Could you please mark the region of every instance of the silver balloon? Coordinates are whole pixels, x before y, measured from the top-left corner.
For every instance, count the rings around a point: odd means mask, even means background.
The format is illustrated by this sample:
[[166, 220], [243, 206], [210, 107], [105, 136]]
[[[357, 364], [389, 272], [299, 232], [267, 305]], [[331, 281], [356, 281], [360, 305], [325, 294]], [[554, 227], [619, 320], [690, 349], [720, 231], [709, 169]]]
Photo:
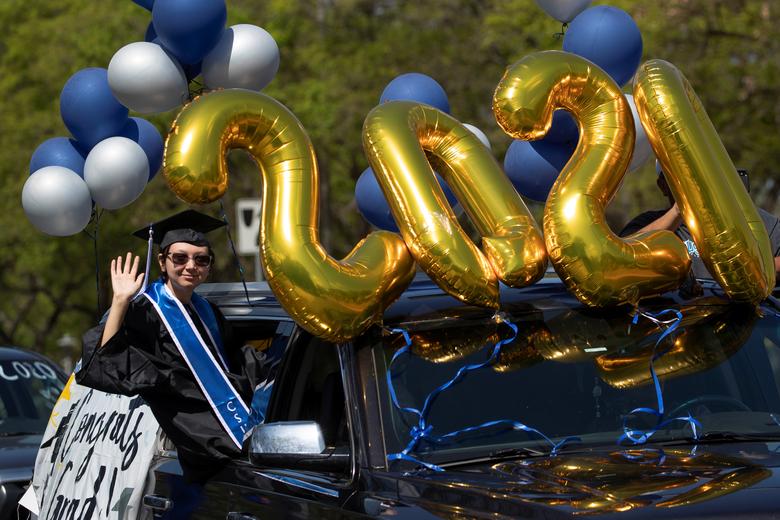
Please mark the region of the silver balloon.
[[188, 84], [184, 71], [178, 62], [158, 44], [147, 42], [136, 42], [124, 46], [115, 53], [108, 66], [108, 83], [115, 97], [124, 105], [134, 111], [147, 114], [167, 111], [179, 106], [188, 99]]
[[470, 124], [464, 123], [463, 125], [475, 135], [477, 136], [480, 141], [484, 144], [486, 148], [491, 149], [491, 145], [489, 140], [485, 133], [475, 126]]
[[89, 190], [84, 180], [72, 170], [61, 166], [47, 166], [36, 171], [30, 175], [24, 185], [22, 192], [22, 206], [30, 222], [39, 230], [47, 234], [55, 236], [66, 236], [76, 234], [85, 228], [91, 218], [92, 204]]
[[629, 94], [624, 94], [631, 108], [634, 124], [636, 137], [631, 162], [627, 171], [632, 171], [643, 165], [653, 154], [652, 147], [641, 123], [634, 100], [633, 96]]
[[143, 191], [148, 180], [149, 172], [148, 160], [142, 148], [132, 140], [122, 137], [111, 137], [100, 142], [91, 150], [85, 162], [84, 171], [84, 179], [95, 202], [104, 208], [111, 210], [123, 207], [134, 201]]
[[259, 91], [271, 82], [279, 69], [279, 49], [273, 37], [262, 28], [248, 24], [239, 24], [231, 27], [224, 32], [220, 41], [214, 49], [204, 57], [202, 65], [202, 76], [206, 85], [211, 88], [242, 88]]
[[589, 6], [592, 0], [536, 0], [537, 5], [541, 8], [548, 14], [554, 18], [564, 23], [567, 23], [574, 19], [577, 15]]

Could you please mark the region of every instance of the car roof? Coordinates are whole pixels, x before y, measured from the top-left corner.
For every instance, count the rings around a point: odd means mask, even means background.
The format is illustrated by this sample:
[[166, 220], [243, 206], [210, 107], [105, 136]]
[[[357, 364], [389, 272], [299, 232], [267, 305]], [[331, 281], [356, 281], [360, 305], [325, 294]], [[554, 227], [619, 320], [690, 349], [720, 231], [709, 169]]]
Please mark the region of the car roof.
[[[291, 320], [274, 295], [267, 282], [206, 283], [200, 286], [196, 291], [217, 305], [227, 318], [233, 320]], [[471, 307], [446, 293], [422, 272], [418, 272], [413, 281], [400, 297], [385, 310], [384, 319], [386, 323], [400, 323], [423, 311], [427, 314], [441, 312], [443, 316]], [[502, 284], [500, 288], [502, 306], [511, 306], [515, 309], [525, 306], [534, 311], [580, 308], [584, 307], [559, 279], [554, 271], [550, 270], [544, 278], [526, 288], [514, 289]], [[643, 300], [642, 307], [673, 306], [697, 302], [682, 299], [676, 290], [660, 297]], [[705, 305], [729, 303], [719, 286], [712, 280], [700, 280], [707, 297]]]
[[0, 346], [0, 361], [12, 361], [16, 360], [25, 361], [43, 361], [51, 365], [55, 364], [43, 355], [36, 352], [15, 346], [3, 345], [5, 346]]

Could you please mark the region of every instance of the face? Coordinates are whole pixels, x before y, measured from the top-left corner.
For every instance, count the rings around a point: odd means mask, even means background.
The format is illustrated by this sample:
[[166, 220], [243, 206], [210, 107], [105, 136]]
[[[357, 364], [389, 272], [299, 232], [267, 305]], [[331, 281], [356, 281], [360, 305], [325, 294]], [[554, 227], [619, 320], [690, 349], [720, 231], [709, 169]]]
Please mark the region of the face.
[[169, 282], [174, 286], [184, 289], [192, 290], [205, 281], [210, 271], [210, 266], [198, 265], [198, 261], [203, 262], [205, 258], [209, 258], [209, 248], [206, 246], [196, 246], [188, 243], [180, 242], [172, 244], [169, 248], [167, 256], [163, 258], [159, 258], [161, 269], [167, 274]]

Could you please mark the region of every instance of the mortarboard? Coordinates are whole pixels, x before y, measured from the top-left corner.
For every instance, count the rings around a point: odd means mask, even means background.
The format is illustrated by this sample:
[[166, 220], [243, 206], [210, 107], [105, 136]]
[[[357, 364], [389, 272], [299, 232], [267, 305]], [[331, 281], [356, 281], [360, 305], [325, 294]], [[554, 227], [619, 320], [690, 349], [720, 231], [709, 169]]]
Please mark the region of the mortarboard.
[[224, 226], [225, 222], [191, 209], [181, 212], [151, 224], [134, 232], [133, 235], [142, 239], [148, 239], [151, 231], [153, 243], [157, 244], [162, 249], [176, 242], [184, 242], [198, 246], [210, 246], [206, 233]]

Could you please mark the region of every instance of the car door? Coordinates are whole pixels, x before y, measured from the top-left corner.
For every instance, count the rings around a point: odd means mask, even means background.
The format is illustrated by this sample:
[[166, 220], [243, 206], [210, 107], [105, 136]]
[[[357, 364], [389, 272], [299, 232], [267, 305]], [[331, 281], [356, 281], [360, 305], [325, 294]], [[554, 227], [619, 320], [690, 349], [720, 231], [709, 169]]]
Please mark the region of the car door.
[[[143, 498], [144, 510], [154, 518], [169, 520], [192, 519], [212, 520], [216, 518], [224, 518], [231, 510], [236, 494], [234, 490], [234, 467], [230, 464], [209, 480], [205, 486], [189, 485], [183, 480], [181, 468], [178, 462], [174, 446], [163, 441], [163, 446], [150, 473], [149, 491]], [[281, 365], [281, 361], [289, 345], [294, 326], [291, 321], [249, 320], [242, 320], [231, 323], [231, 332], [235, 340], [254, 347], [262, 351], [270, 368], [269, 377], [256, 392], [255, 399], [266, 403], [271, 393]]]
[[354, 491], [354, 448], [350, 435], [350, 422], [347, 412], [342, 371], [338, 348], [311, 336], [300, 330], [291, 343], [271, 397], [267, 422], [314, 421], [321, 427], [327, 451], [350, 460], [340, 469], [316, 467], [310, 461], [302, 460], [297, 464], [285, 464], [284, 468], [256, 464], [257, 458], [253, 462], [239, 461], [231, 465], [229, 478], [233, 484], [231, 491], [236, 497], [228, 516], [231, 520], [317, 518], [350, 518], [359, 515], [342, 507]]

